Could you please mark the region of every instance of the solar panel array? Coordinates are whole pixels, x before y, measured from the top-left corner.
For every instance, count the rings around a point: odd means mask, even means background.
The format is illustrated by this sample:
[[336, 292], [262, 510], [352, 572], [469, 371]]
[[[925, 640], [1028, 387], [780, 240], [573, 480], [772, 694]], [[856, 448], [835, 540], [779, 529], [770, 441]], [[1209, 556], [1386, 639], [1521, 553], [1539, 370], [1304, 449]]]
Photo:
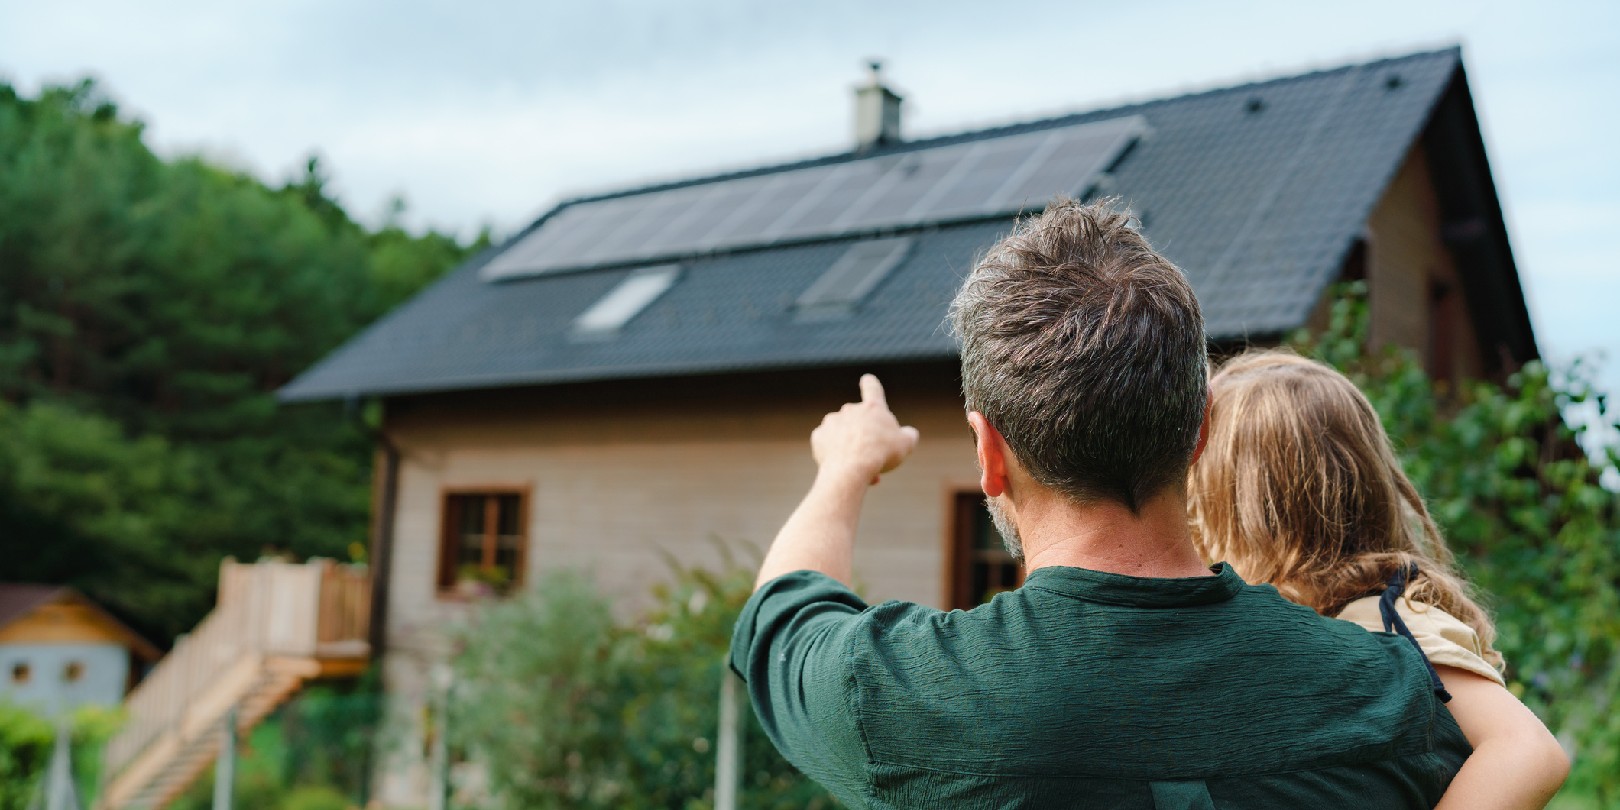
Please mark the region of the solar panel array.
[[1140, 115], [820, 165], [572, 204], [563, 208], [484, 267], [485, 279], [519, 277], [606, 265], [619, 265], [794, 240], [1006, 214], [1042, 205], [1056, 194], [1082, 194], [1147, 128]]

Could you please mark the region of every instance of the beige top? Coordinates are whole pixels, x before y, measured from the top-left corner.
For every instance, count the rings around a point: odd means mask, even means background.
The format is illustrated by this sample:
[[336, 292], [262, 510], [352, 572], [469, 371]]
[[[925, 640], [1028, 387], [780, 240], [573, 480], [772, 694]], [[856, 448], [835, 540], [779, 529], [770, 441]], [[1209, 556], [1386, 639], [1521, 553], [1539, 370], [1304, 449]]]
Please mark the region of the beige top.
[[[1403, 599], [1397, 601], [1397, 612], [1417, 641], [1420, 648], [1433, 665], [1456, 667], [1505, 685], [1503, 674], [1504, 660], [1499, 652], [1484, 647], [1475, 631], [1465, 623], [1438, 608], [1422, 602]], [[1378, 596], [1368, 596], [1351, 603], [1338, 615], [1339, 619], [1350, 621], [1376, 633], [1384, 631]]]

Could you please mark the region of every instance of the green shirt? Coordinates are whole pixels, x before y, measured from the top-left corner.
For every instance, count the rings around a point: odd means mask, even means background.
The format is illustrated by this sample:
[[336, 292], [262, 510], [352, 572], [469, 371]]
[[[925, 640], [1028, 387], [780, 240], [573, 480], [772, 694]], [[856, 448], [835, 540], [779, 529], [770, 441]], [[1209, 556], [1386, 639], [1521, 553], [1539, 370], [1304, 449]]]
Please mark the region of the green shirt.
[[1248, 586], [1224, 564], [1215, 576], [1184, 579], [1136, 578], [1075, 568], [1043, 568], [1031, 573], [1025, 585], [973, 610], [944, 612], [900, 601], [870, 607], [844, 586], [819, 572], [797, 571], [768, 582], [748, 601], [734, 632], [731, 655], [766, 732], [786, 758], [853, 808], [1213, 808], [1433, 807], [1471, 749], [1434, 694], [1421, 656], [1406, 640], [1321, 616], [1283, 599], [1269, 586]]

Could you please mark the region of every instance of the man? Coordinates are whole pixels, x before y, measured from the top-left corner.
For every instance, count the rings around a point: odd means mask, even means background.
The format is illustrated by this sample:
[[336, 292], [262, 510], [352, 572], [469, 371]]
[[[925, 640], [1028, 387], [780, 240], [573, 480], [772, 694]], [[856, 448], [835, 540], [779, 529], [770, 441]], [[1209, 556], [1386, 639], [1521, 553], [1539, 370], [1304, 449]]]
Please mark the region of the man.
[[828, 415], [810, 437], [819, 474], [771, 547], [733, 637], [732, 666], [743, 677], [764, 729], [787, 758], [853, 808], [1199, 808], [1432, 807], [1468, 753], [1467, 743], [1432, 691], [1423, 660], [1404, 640], [1321, 617], [1200, 558], [1187, 533], [1186, 472], [1201, 448], [1207, 401], [1205, 339], [1199, 307], [1185, 278], [1111, 207], [1061, 200], [999, 242], [970, 274], [951, 308], [960, 341], [964, 392], [987, 501], [1010, 550], [1024, 560], [1026, 584], [973, 610], [945, 612], [897, 601], [870, 607], [849, 589], [856, 526], [866, 489], [903, 462], [919, 438], [888, 411], [880, 383], [869, 374], [860, 380], [862, 399]]

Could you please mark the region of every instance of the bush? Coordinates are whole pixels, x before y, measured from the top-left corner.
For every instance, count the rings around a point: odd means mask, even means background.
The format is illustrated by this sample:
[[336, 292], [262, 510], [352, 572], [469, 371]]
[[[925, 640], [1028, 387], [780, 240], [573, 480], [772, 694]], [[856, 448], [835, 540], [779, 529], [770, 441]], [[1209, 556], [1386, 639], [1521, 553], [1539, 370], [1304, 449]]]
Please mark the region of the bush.
[[[712, 806], [719, 690], [722, 677], [733, 677], [724, 665], [732, 627], [752, 588], [752, 574], [734, 566], [723, 573], [677, 568], [672, 584], [657, 588], [654, 609], [636, 623], [615, 622], [608, 604], [586, 577], [576, 572], [552, 572], [511, 600], [486, 604], [475, 622], [458, 635], [463, 649], [452, 663], [456, 678], [449, 739], [484, 765], [491, 790], [506, 806], [518, 808], [695, 808]], [[749, 808], [830, 808], [834, 801], [781, 758], [744, 707], [750, 726], [745, 732], [743, 801]]]
[[0, 703], [0, 810], [22, 810], [32, 798], [46, 770], [53, 746], [54, 730], [50, 723], [32, 712], [8, 703]]
[[334, 788], [317, 786], [297, 788], [291, 791], [280, 805], [281, 810], [347, 810], [353, 806], [345, 796]]
[[[47, 769], [54, 748], [56, 732], [53, 722], [27, 708], [0, 700], [0, 810], [23, 810], [33, 800]], [[101, 747], [117, 728], [117, 713], [98, 707], [86, 707], [76, 711], [71, 722], [74, 777], [81, 803], [88, 806], [99, 771]]]
[[304, 786], [315, 792], [325, 790], [349, 797], [351, 805], [363, 805], [369, 796], [368, 776], [381, 716], [382, 697], [379, 670], [371, 667], [360, 678], [350, 681], [318, 684], [305, 689], [275, 715], [274, 721], [279, 727], [285, 746], [279, 774], [286, 784]]

